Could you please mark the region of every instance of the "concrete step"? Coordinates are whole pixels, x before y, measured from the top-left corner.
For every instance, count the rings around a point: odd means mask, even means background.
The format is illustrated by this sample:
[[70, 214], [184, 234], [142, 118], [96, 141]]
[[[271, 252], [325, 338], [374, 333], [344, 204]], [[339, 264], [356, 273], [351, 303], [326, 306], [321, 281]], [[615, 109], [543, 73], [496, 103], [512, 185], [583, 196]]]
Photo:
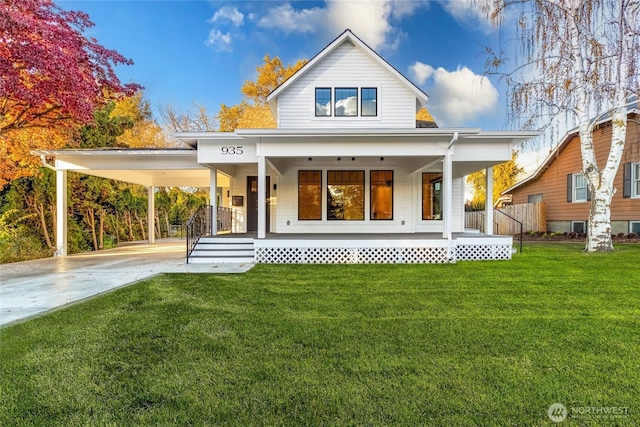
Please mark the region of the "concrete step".
[[213, 243], [217, 244], [221, 243], [222, 244], [253, 244], [253, 238], [231, 237], [223, 237], [210, 236], [206, 237], [201, 237], [197, 243], [209, 244]]
[[205, 249], [197, 246], [192, 253], [191, 256], [208, 257], [216, 258], [221, 257], [233, 257], [240, 256], [253, 257], [255, 252], [252, 248], [244, 250], [226, 250], [226, 248], [214, 249]]
[[229, 244], [217, 242], [213, 243], [209, 242], [198, 242], [195, 249], [210, 250], [216, 250], [220, 249], [229, 250], [253, 250], [254, 247], [253, 242], [249, 243], [231, 243]]
[[255, 261], [254, 257], [211, 257], [209, 256], [205, 257], [191, 256], [189, 259], [189, 263], [206, 263], [210, 264], [221, 263], [254, 263]]

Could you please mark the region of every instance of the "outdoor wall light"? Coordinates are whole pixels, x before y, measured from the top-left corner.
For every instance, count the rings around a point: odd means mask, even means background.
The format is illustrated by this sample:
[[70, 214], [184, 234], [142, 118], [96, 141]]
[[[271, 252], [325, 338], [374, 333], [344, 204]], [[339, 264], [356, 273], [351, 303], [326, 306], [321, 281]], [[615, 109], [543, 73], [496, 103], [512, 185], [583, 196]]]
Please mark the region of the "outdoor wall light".
[[287, 220], [287, 225], [290, 225], [290, 220]]
[[230, 190], [227, 190], [227, 197], [230, 197]]
[[402, 220], [401, 223], [401, 225], [405, 225], [405, 220]]
[[277, 190], [277, 184], [273, 184], [273, 189], [274, 191]]

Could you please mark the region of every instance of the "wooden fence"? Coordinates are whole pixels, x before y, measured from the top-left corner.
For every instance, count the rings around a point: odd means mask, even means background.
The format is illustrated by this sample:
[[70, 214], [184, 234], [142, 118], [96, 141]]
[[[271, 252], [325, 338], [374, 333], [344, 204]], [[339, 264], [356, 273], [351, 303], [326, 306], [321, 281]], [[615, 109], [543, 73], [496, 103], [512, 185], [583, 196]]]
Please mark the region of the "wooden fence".
[[[536, 231], [546, 231], [546, 209], [544, 201], [536, 203], [529, 203], [504, 206], [499, 210], [507, 215], [503, 215], [498, 212], [494, 212], [494, 233], [504, 235], [513, 235], [520, 232], [520, 225], [515, 221], [507, 216], [513, 217], [524, 224], [522, 228], [524, 232], [531, 230]], [[465, 226], [468, 228], [475, 228], [484, 233], [484, 211], [479, 212], [465, 212]]]

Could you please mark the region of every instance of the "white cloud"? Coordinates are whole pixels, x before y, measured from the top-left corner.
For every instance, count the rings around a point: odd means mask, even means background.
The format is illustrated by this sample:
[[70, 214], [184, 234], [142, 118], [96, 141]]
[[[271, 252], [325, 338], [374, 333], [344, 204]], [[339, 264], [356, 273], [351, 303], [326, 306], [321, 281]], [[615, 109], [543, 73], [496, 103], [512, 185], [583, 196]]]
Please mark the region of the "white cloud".
[[232, 38], [230, 33], [222, 33], [220, 30], [214, 29], [210, 31], [210, 32], [206, 42], [207, 46], [212, 46], [216, 51], [232, 52]]
[[427, 79], [434, 73], [434, 68], [428, 64], [424, 64], [420, 62], [416, 62], [409, 67], [409, 73], [410, 77], [420, 85], [426, 84]]
[[213, 23], [226, 22], [230, 22], [236, 27], [242, 26], [244, 19], [244, 15], [235, 7], [229, 6], [225, 6], [216, 11], [216, 12], [209, 22]]
[[259, 27], [274, 29], [279, 29], [285, 33], [313, 34], [317, 33], [325, 35], [329, 38], [335, 37], [348, 27], [366, 43], [375, 50], [396, 49], [403, 34], [397, 25], [397, 21], [412, 14], [415, 10], [429, 4], [425, 1], [387, 0], [365, 0], [359, 1], [327, 0], [324, 7], [316, 7], [304, 9], [296, 9], [288, 2], [269, 9], [267, 13], [256, 21]]
[[441, 67], [435, 69], [430, 65], [417, 62], [410, 67], [410, 73], [418, 81], [425, 79], [419, 84], [424, 84], [429, 78], [433, 78], [433, 86], [430, 90], [430, 99], [427, 107], [434, 116], [439, 124], [445, 126], [465, 126], [481, 117], [489, 117], [494, 115], [499, 105], [499, 93], [487, 77], [476, 74], [467, 67], [463, 67], [453, 71], [449, 71]]
[[492, 2], [489, 0], [478, 0], [474, 1], [464, 0], [451, 0], [447, 1], [442, 1], [440, 4], [453, 18], [459, 22], [476, 27], [478, 29], [486, 33], [492, 32], [495, 28], [491, 22], [490, 18], [487, 16], [488, 12], [492, 6]]

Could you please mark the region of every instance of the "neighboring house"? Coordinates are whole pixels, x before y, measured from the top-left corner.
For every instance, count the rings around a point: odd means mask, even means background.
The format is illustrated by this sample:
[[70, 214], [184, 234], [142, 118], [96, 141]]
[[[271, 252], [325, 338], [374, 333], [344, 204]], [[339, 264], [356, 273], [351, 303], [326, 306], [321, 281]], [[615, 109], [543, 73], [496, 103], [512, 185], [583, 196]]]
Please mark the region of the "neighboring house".
[[[187, 143], [192, 149], [176, 150], [75, 150], [38, 151], [41, 156], [54, 156], [59, 179], [64, 182], [66, 170], [72, 170], [147, 185], [151, 196], [155, 186], [192, 186], [210, 188], [213, 212], [223, 212], [233, 223], [219, 227], [245, 237], [257, 262], [446, 262], [463, 259], [507, 259], [511, 258], [512, 238], [467, 232], [464, 227], [464, 192], [466, 175], [511, 160], [512, 146], [537, 136], [537, 132], [485, 131], [475, 128], [438, 128], [426, 110], [420, 111], [429, 97], [352, 33], [348, 29], [268, 96], [268, 110], [255, 107], [253, 117], [240, 123], [251, 128], [227, 132], [175, 133], [175, 137]], [[226, 240], [222, 237], [202, 241], [194, 254], [210, 261], [205, 249]], [[58, 244], [60, 254], [66, 253], [66, 238], [62, 237]], [[59, 236], [66, 236], [66, 229], [61, 224]], [[492, 210], [487, 216], [487, 224], [492, 224]], [[66, 212], [66, 207], [59, 204], [60, 212]], [[154, 197], [149, 197], [151, 213]]]
[[[582, 163], [578, 131], [574, 130], [568, 133], [536, 171], [530, 176], [502, 193], [511, 195], [514, 204], [544, 201], [546, 206], [547, 230], [557, 232], [586, 232], [590, 206], [590, 193], [587, 187], [587, 182], [582, 173]], [[633, 232], [640, 233], [640, 124], [638, 120], [638, 110], [633, 110], [629, 113], [624, 154], [614, 182], [616, 190], [611, 203], [612, 234]], [[610, 149], [612, 129], [611, 120], [608, 119], [598, 124], [593, 135], [598, 165], [604, 167]]]

